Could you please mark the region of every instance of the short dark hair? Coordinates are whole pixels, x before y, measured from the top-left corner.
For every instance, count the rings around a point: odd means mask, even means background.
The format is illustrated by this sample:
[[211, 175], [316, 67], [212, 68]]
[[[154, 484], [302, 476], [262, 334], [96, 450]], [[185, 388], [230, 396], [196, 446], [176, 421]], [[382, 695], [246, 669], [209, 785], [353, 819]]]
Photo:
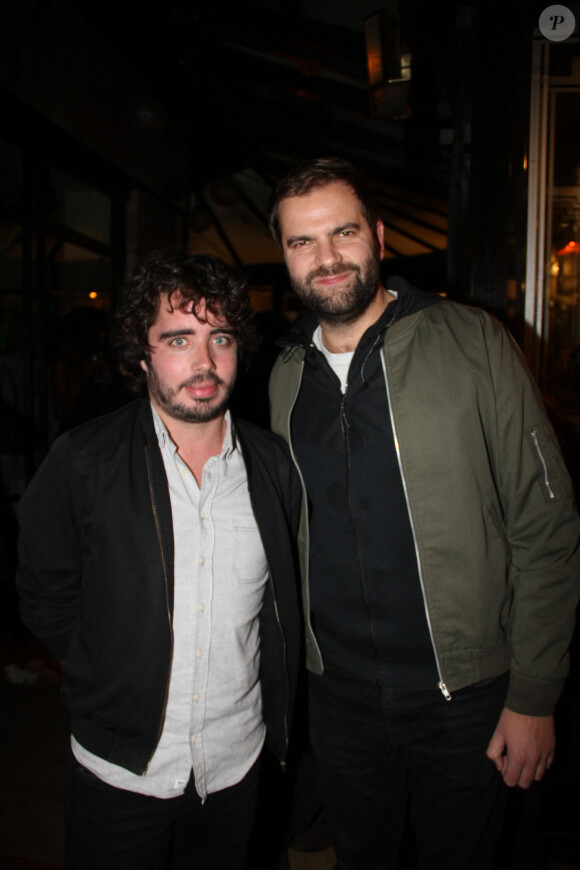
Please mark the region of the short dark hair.
[[342, 182], [350, 187], [359, 201], [363, 214], [374, 234], [379, 215], [369, 179], [348, 161], [338, 158], [318, 158], [301, 164], [285, 176], [277, 185], [272, 196], [269, 221], [270, 230], [275, 241], [281, 246], [281, 231], [279, 217], [279, 207], [282, 200], [292, 197], [305, 195], [316, 189], [320, 189], [334, 182]]
[[247, 284], [238, 269], [211, 255], [199, 254], [190, 255], [177, 247], [150, 253], [137, 267], [124, 288], [117, 313], [117, 332], [116, 336], [117, 356], [123, 373], [134, 390], [139, 391], [146, 383], [146, 375], [140, 364], [142, 359], [148, 360], [151, 349], [148, 342], [148, 334], [158, 315], [162, 298], [166, 297], [171, 305], [171, 298], [175, 293], [183, 297], [179, 304], [180, 309], [195, 307], [202, 298], [208, 309], [214, 314], [223, 316], [237, 339], [240, 356], [243, 358], [255, 350], [257, 343], [257, 332]]

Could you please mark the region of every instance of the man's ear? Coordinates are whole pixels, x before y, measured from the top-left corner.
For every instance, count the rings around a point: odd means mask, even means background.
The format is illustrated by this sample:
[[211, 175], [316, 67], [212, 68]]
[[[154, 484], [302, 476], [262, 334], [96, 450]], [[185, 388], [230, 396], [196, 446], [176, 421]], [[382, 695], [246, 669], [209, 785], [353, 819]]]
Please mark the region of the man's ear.
[[379, 220], [376, 225], [376, 234], [378, 242], [379, 255], [379, 259], [383, 260], [384, 256], [384, 244], [385, 228], [383, 222]]
[[140, 360], [140, 365], [143, 371], [146, 373], [148, 372], [148, 367], [146, 361], [143, 359]]

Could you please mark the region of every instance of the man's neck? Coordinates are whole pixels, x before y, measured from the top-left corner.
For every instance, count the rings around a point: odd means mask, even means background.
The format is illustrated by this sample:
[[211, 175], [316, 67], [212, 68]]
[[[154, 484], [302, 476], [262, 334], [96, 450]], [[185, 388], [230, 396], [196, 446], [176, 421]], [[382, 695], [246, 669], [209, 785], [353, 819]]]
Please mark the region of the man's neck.
[[346, 324], [338, 324], [330, 323], [320, 320], [322, 342], [331, 353], [341, 353], [354, 351], [363, 335], [369, 327], [377, 321], [387, 307], [396, 297], [381, 285], [371, 304], [357, 320]]
[[212, 420], [198, 423], [182, 421], [170, 416], [153, 402], [155, 408], [177, 448], [177, 452], [193, 473], [200, 486], [203, 468], [208, 459], [220, 453], [222, 449], [227, 427], [225, 413]]

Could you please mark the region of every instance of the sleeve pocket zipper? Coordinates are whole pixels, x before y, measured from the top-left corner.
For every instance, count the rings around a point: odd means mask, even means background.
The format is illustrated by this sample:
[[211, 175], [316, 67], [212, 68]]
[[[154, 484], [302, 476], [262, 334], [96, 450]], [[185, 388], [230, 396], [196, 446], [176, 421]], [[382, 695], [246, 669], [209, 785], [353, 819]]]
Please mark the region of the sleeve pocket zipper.
[[543, 481], [550, 500], [554, 500], [556, 497], [551, 485], [546, 461], [540, 445], [537, 429], [532, 429], [530, 433], [532, 440], [538, 456], [543, 473], [544, 480]]

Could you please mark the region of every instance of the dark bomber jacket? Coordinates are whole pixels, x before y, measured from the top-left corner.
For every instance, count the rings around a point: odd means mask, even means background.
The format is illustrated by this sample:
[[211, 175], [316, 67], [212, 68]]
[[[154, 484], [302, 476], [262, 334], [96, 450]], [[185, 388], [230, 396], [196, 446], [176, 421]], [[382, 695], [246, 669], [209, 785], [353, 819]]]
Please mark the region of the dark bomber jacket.
[[[63, 698], [71, 714], [71, 730], [86, 750], [138, 774], [144, 773], [161, 735], [172, 654], [173, 566], [173, 532], [169, 491], [148, 401], [139, 400], [59, 437], [23, 496], [19, 511], [20, 526], [18, 586], [24, 623], [63, 662]], [[265, 430], [240, 421], [233, 425], [246, 464], [251, 502], [266, 553], [270, 574], [260, 618], [261, 684], [268, 745], [279, 760], [285, 758], [299, 655], [300, 631], [295, 574], [294, 534], [299, 510], [299, 486], [284, 444]]]
[[[419, 567], [419, 575], [441, 690], [446, 696], [463, 687], [509, 671], [510, 679], [506, 705], [515, 712], [531, 715], [550, 715], [560, 694], [567, 671], [569, 647], [580, 588], [580, 526], [570, 480], [539, 395], [516, 344], [496, 320], [481, 311], [447, 301], [417, 310], [408, 300], [416, 291], [402, 279], [393, 279], [387, 286], [397, 290], [400, 315], [385, 332], [381, 356], [392, 428]], [[306, 348], [294, 343], [280, 355], [273, 370], [270, 387], [272, 426], [292, 447], [291, 420], [304, 371]], [[305, 492], [299, 534], [308, 669], [321, 674], [325, 666], [310, 619], [308, 503]]]

